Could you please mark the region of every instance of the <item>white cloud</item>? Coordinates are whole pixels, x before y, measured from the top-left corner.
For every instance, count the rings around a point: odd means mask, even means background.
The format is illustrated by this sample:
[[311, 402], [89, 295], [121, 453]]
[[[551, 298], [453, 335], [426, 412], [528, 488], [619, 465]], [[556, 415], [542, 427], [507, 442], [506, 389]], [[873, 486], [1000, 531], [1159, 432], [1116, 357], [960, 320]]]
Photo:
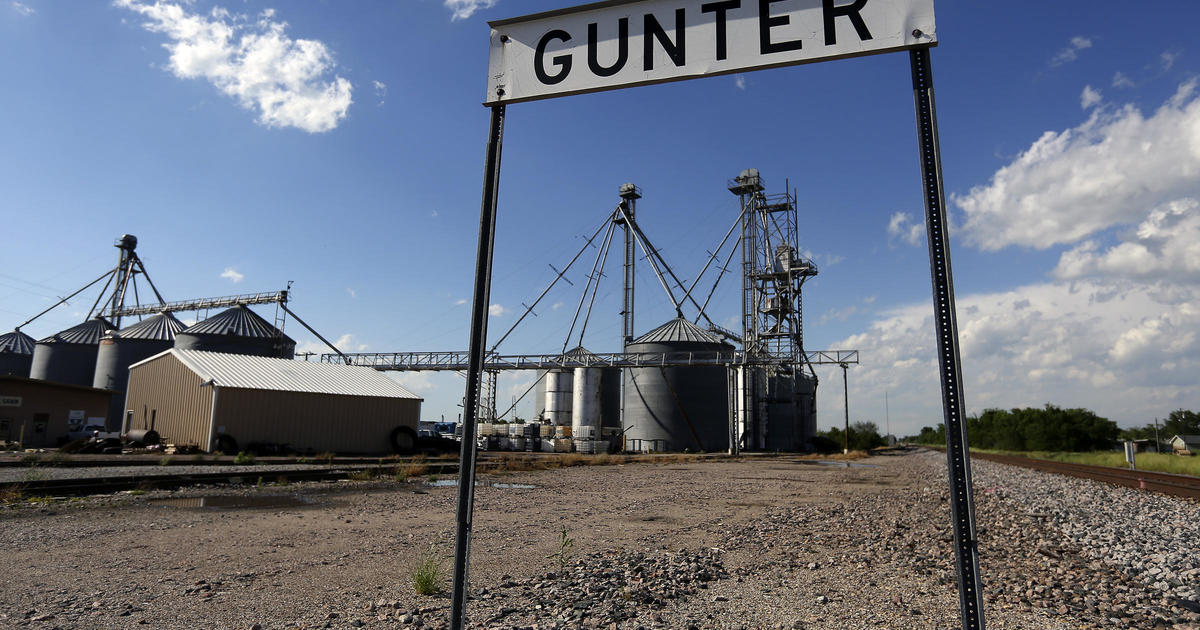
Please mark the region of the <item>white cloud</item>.
[[234, 284], [239, 283], [245, 278], [244, 274], [240, 273], [231, 267], [227, 267], [220, 275], [221, 278], [230, 279]]
[[326, 45], [318, 40], [293, 39], [286, 34], [287, 23], [274, 21], [274, 10], [268, 9], [252, 21], [243, 15], [235, 15], [217, 6], [206, 16], [189, 12], [190, 5], [159, 1], [150, 4], [143, 0], [116, 0], [116, 5], [139, 13], [149, 20], [143, 25], [147, 30], [166, 35], [170, 42], [164, 45], [170, 54], [169, 67], [175, 76], [187, 79], [204, 78], [247, 109], [258, 111], [258, 122], [269, 127], [294, 127], [312, 134], [334, 129], [345, 117], [352, 100], [352, 87], [347, 79], [335, 75], [330, 81], [325, 78], [336, 66]]
[[460, 298], [453, 303], [456, 305], [463, 305], [468, 303], [468, 300], [464, 298]]
[[1148, 118], [1132, 105], [1114, 109], [1107, 106], [1093, 109], [1089, 118], [1077, 127], [1060, 132], [1047, 131], [1011, 163], [998, 170], [987, 185], [974, 187], [966, 195], [952, 195], [952, 200], [966, 215], [965, 230], [968, 242], [990, 251], [1013, 245], [1040, 248], [1075, 243], [1107, 228], [1140, 222], [1150, 209], [1175, 198], [1200, 198], [1200, 98], [1196, 98], [1194, 80], [1180, 86], [1176, 94]]
[[433, 210], [432, 212], [431, 210], [430, 217], [432, 218], [436, 218], [439, 216], [439, 212], [437, 210]]
[[1124, 241], [1102, 252], [1095, 241], [1089, 240], [1062, 254], [1053, 275], [1061, 279], [1075, 279], [1087, 277], [1117, 277], [1148, 280], [1167, 280], [1177, 282], [1200, 282], [1200, 202], [1191, 197], [1166, 203], [1152, 210], [1144, 221]]
[[14, 0], [11, 4], [12, 8], [18, 13], [23, 16], [29, 16], [37, 12], [32, 8], [22, 3]]
[[[1190, 288], [1165, 291], [1142, 283], [1114, 282], [1108, 279], [1022, 286], [1006, 292], [968, 295], [957, 300], [964, 383], [964, 400], [970, 413], [991, 407], [1041, 406], [1046, 403], [1085, 407], [1125, 424], [1144, 421], [1146, 416], [1195, 403], [1200, 392], [1200, 348], [1194, 332], [1200, 328], [1200, 292]], [[909, 433], [941, 422], [941, 405], [931, 307], [926, 303], [895, 309], [871, 325], [867, 331], [835, 343], [832, 347], [859, 349], [864, 363], [851, 371], [851, 391], [860, 393], [850, 412], [859, 418], [865, 409], [883, 408], [884, 391], [889, 392], [894, 430]], [[841, 413], [840, 396], [825, 395], [824, 424]]]
[[[355, 335], [351, 333], [347, 333], [342, 335], [333, 341], [333, 345], [339, 350], [344, 353], [357, 353], [369, 351], [369, 345], [358, 340]], [[309, 339], [297, 344], [296, 349], [297, 354], [306, 353], [311, 353], [315, 355], [329, 354], [334, 352], [329, 346], [317, 339]]]
[[894, 239], [900, 239], [914, 246], [920, 245], [923, 241], [925, 233], [924, 221], [915, 221], [910, 214], [902, 212], [896, 212], [890, 217], [887, 229], [889, 240]]
[[496, 4], [499, 0], [444, 0], [443, 5], [452, 11], [452, 21], [462, 20], [467, 18], [474, 14], [477, 10], [489, 8]]
[[1164, 51], [1160, 56], [1160, 60], [1161, 66], [1164, 71], [1168, 71], [1172, 69], [1175, 63], [1181, 55], [1182, 53], [1175, 51]]
[[565, 302], [559, 301], [553, 304], [551, 308], [552, 310], [556, 311], [563, 307]]
[[1114, 74], [1112, 81], [1112, 87], [1120, 89], [1134, 88], [1135, 86], [1134, 82], [1127, 76], [1119, 71]]
[[375, 94], [378, 100], [377, 106], [381, 106], [385, 104], [385, 100], [387, 95], [387, 85], [381, 81], [375, 80], [372, 83], [375, 90]]
[[1054, 55], [1050, 62], [1051, 67], [1060, 66], [1075, 61], [1078, 57], [1080, 51], [1090, 48], [1093, 42], [1087, 37], [1077, 36], [1072, 38], [1067, 46]]
[[1102, 96], [1100, 92], [1089, 85], [1086, 85], [1081, 94], [1081, 108], [1085, 110], [1089, 109], [1101, 103], [1102, 101]]
[[352, 298], [357, 298], [357, 292], [354, 288], [350, 288], [348, 287], [345, 289], [348, 295]]
[[488, 311], [490, 316], [495, 317], [499, 317], [505, 314], [509, 310], [499, 304], [490, 304]]
[[745, 77], [739, 74], [735, 79], [735, 86], [740, 90], [746, 90], [746, 84]]
[[421, 372], [386, 372], [389, 377], [411, 391], [416, 392], [427, 392], [433, 390], [435, 386], [431, 379], [431, 372], [419, 371]]

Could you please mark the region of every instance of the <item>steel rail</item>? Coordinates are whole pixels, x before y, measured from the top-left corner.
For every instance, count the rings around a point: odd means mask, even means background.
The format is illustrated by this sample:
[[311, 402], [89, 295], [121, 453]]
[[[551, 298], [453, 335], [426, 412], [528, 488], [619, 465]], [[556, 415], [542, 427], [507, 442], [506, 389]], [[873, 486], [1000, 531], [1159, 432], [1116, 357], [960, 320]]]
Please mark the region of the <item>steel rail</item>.
[[1105, 482], [1111, 484], [1157, 492], [1177, 497], [1200, 500], [1200, 477], [1196, 477], [1151, 471], [1135, 470], [1081, 464], [1008, 455], [972, 453], [972, 458], [1023, 467], [1046, 472]]

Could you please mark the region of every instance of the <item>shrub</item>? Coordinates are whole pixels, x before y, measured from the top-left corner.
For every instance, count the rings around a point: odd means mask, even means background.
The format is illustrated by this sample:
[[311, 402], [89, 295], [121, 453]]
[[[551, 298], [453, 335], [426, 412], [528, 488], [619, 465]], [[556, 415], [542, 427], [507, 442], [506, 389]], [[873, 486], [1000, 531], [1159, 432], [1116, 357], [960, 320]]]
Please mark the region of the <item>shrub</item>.
[[255, 462], [255, 456], [251, 453], [244, 451], [237, 454], [234, 458], [234, 463], [238, 465], [253, 465]]

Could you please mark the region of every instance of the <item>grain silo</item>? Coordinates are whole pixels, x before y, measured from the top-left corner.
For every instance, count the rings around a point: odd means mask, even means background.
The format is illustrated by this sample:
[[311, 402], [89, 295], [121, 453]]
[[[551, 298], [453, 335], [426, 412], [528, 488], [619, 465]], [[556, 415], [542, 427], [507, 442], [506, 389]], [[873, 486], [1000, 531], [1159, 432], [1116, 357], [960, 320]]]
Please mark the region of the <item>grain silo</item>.
[[109, 321], [101, 317], [97, 317], [91, 320], [60, 332], [37, 342], [33, 353], [30, 377], [36, 379], [91, 387], [93, 382], [100, 340], [109, 331], [115, 328]]
[[177, 334], [185, 327], [173, 314], [164, 312], [127, 327], [119, 331], [112, 331], [101, 340], [92, 387], [117, 391], [113, 397], [107, 422], [110, 431], [121, 425], [125, 411], [125, 397], [130, 365], [172, 348]]
[[[721, 366], [632, 367], [626, 371], [624, 389], [624, 423], [626, 449], [639, 451], [723, 451], [729, 446], [727, 370]], [[732, 352], [734, 347], [683, 318], [676, 318], [640, 337], [626, 347], [626, 353]]]
[[13, 332], [0, 335], [0, 375], [11, 375], [25, 377], [29, 377], [35, 344], [35, 339], [15, 329]]
[[177, 333], [174, 348], [186, 350], [194, 350], [289, 359], [294, 358], [295, 341], [244, 305], [237, 305]]

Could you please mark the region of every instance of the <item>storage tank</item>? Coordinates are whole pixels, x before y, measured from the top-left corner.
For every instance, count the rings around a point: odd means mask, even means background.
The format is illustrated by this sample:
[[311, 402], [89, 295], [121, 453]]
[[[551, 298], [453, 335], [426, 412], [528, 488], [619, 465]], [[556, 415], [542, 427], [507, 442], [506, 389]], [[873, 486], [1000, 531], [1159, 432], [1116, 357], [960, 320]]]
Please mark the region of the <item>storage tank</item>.
[[125, 410], [125, 399], [130, 365], [172, 348], [177, 333], [186, 328], [173, 314], [164, 312], [127, 327], [119, 331], [111, 331], [101, 339], [92, 387], [113, 390], [117, 392], [112, 399], [107, 420], [108, 431], [117, 431], [122, 427]]
[[[626, 448], [631, 450], [696, 451], [722, 451], [728, 448], [728, 388], [726, 368], [722, 366], [641, 367], [627, 369], [624, 386], [624, 424]], [[677, 318], [640, 337], [626, 347], [626, 353], [697, 353], [732, 352], [734, 347], [683, 318]]]
[[290, 359], [294, 358], [295, 341], [244, 305], [238, 305], [176, 333], [174, 348]]
[[546, 373], [543, 381], [545, 386], [544, 403], [544, 418], [548, 423], [558, 426], [572, 426], [573, 378], [573, 370], [565, 369], [563, 370], [551, 370]]
[[115, 328], [110, 322], [100, 316], [84, 323], [65, 330], [37, 342], [33, 353], [30, 378], [91, 387], [94, 377], [100, 340], [109, 331]]
[[0, 335], [0, 375], [13, 375], [23, 377], [30, 377], [32, 358], [36, 342], [33, 338], [15, 329], [13, 332]]
[[573, 382], [572, 413], [572, 435], [578, 438], [595, 439], [600, 438], [601, 398], [601, 370], [597, 368], [578, 367], [574, 369]]

